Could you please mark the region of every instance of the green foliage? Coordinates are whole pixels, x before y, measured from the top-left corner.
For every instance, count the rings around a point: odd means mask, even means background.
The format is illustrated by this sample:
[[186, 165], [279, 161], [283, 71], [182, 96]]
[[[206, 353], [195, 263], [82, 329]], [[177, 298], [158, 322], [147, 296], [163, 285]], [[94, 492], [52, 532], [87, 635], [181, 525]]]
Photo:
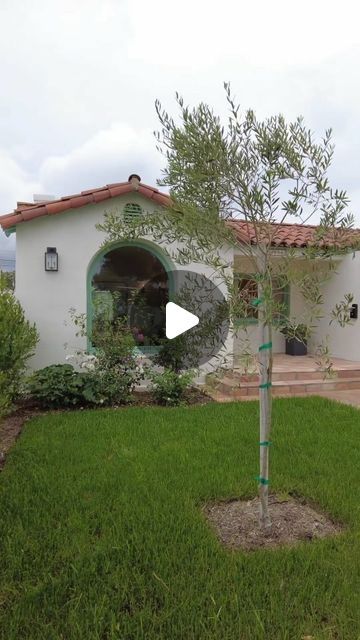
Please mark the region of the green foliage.
[[38, 340], [38, 335], [35, 326], [30, 324], [25, 318], [24, 312], [20, 304], [15, 297], [8, 285], [8, 281], [4, 274], [0, 272], [0, 399], [0, 406], [7, 407], [16, 397], [19, 393], [27, 361], [33, 354]]
[[334, 322], [339, 324], [340, 327], [344, 327], [351, 323], [350, 312], [354, 297], [353, 293], [345, 293], [343, 300], [335, 304], [334, 308], [331, 310], [331, 314], [330, 325]]
[[[177, 373], [181, 372], [186, 366], [190, 357], [188, 334], [182, 334], [171, 340], [167, 339], [163, 341], [158, 353], [154, 358], [154, 363], [165, 368]], [[193, 366], [196, 366], [195, 362]]]
[[[124, 404], [130, 402], [135, 387], [144, 377], [143, 369], [135, 352], [135, 342], [132, 334], [127, 326], [125, 319], [118, 318], [114, 320], [106, 314], [98, 311], [94, 319], [92, 331], [89, 337], [96, 353], [92, 356], [81, 351], [73, 358], [79, 360], [80, 367], [87, 371], [83, 375], [84, 390], [83, 395], [86, 402], [97, 404], [110, 405]], [[78, 335], [87, 336], [87, 323], [85, 314], [77, 314], [73, 308], [71, 314], [72, 319], [78, 330]]]
[[15, 272], [13, 271], [0, 271], [0, 276], [2, 283], [2, 288], [7, 289], [11, 291], [14, 291], [15, 287]]
[[[105, 215], [104, 223], [97, 227], [107, 235], [107, 242], [125, 238], [143, 237], [149, 234], [167, 251], [169, 246], [178, 243], [177, 249], [172, 249], [171, 256], [178, 264], [201, 263], [211, 267], [225, 284], [229, 293], [229, 318], [247, 317], [252, 311], [252, 301], [244, 299], [233, 277], [233, 273], [222, 253], [223, 246], [239, 246], [240, 238], [242, 251], [252, 262], [251, 272], [256, 280], [262, 301], [259, 311], [259, 322], [277, 329], [284, 314], [284, 306], [279, 301], [272, 284], [274, 277], [283, 279], [284, 286], [295, 287], [306, 298], [307, 318], [301, 320], [310, 327], [319, 320], [323, 303], [322, 288], [333, 270], [333, 256], [345, 253], [359, 244], [352, 231], [354, 218], [348, 211], [349, 200], [346, 191], [332, 188], [328, 175], [334, 152], [331, 129], [318, 141], [300, 118], [288, 123], [281, 114], [260, 121], [252, 110], [242, 112], [232, 97], [229, 84], [224, 83], [229, 116], [226, 122], [222, 122], [209, 105], [201, 103], [193, 108], [187, 107], [180, 95], [176, 95], [179, 117], [175, 118], [168, 114], [157, 100], [156, 109], [161, 129], [156, 135], [158, 147], [166, 159], [161, 183], [169, 188], [172, 200], [166, 210], [142, 216], [135, 224], [127, 225], [121, 214], [114, 212]], [[282, 245], [281, 229], [275, 222], [307, 224], [314, 219], [321, 222], [314, 231], [313, 241], [301, 249], [302, 269], [293, 268], [300, 253], [294, 248], [284, 248], [274, 261], [272, 255], [272, 245]], [[348, 319], [348, 301], [344, 300], [333, 312], [331, 319], [343, 325]], [[244, 234], [236, 235], [235, 219], [245, 221], [251, 240]]]
[[95, 320], [92, 335], [92, 342], [96, 348], [95, 370], [90, 374], [98, 378], [99, 392], [103, 395], [105, 404], [120, 404], [129, 402], [134, 388], [143, 379], [143, 372], [135, 353], [135, 341], [124, 319], [116, 319], [112, 321], [99, 317]]
[[305, 324], [296, 322], [296, 318], [292, 321], [290, 321], [287, 325], [281, 328], [281, 333], [288, 339], [295, 339], [301, 342], [306, 342], [310, 336], [310, 332], [309, 327]]
[[73, 406], [81, 403], [83, 396], [83, 384], [82, 375], [76, 372], [73, 366], [69, 364], [58, 364], [49, 366], [34, 372], [28, 381], [27, 385], [28, 391], [33, 399], [37, 401], [42, 407], [49, 408], [57, 408]]
[[11, 405], [11, 396], [9, 393], [9, 386], [7, 377], [4, 371], [0, 371], [0, 418], [5, 414]]
[[153, 371], [150, 372], [151, 390], [152, 395], [158, 404], [168, 406], [176, 406], [182, 404], [185, 398], [185, 393], [192, 383], [194, 378], [194, 373], [190, 371], [178, 373], [171, 369], [164, 369], [164, 371], [160, 373]]

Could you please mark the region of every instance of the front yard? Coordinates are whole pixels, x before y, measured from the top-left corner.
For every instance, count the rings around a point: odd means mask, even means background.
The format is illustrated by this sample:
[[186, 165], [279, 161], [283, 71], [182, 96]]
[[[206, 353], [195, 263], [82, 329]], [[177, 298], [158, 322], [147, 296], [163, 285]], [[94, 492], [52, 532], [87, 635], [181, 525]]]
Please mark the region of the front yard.
[[355, 409], [318, 398], [275, 400], [273, 443], [271, 454], [271, 491], [304, 496], [347, 526], [346, 533], [320, 541], [304, 542], [295, 547], [246, 553], [223, 549], [201, 513], [201, 506], [209, 500], [255, 496], [258, 459], [258, 405], [252, 402], [168, 409], [144, 408], [59, 413], [38, 418], [28, 423], [8, 458], [0, 480], [0, 636], [4, 640], [141, 640], [207, 640], [293, 640], [308, 636], [315, 639], [354, 640], [360, 637], [359, 599], [360, 553], [359, 463], [360, 413]]

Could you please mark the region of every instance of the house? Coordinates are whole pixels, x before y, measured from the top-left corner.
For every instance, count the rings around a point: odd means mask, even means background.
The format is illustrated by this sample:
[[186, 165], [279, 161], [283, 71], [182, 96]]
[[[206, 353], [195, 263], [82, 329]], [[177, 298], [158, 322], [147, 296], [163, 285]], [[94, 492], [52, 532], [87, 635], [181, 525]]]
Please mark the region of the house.
[[[143, 184], [139, 176], [132, 174], [127, 181], [89, 190], [73, 195], [33, 203], [20, 201], [13, 212], [0, 217], [0, 225], [7, 235], [16, 232], [16, 294], [22, 305], [29, 320], [36, 323], [41, 338], [31, 365], [33, 369], [64, 362], [66, 354], [77, 348], [86, 348], [86, 338], [78, 337], [69, 316], [70, 308], [92, 317], [94, 294], [99, 304], [108, 306], [109, 291], [119, 291], [118, 307], [111, 313], [124, 314], [132, 293], [156, 273], [159, 285], [150, 303], [154, 312], [166, 301], [170, 283], [170, 274], [180, 268], [150, 237], [129, 241], [118, 242], [105, 249], [100, 247], [105, 237], [95, 226], [103, 221], [104, 212], [111, 210], [122, 212], [124, 216], [139, 216], [145, 211], [156, 211], [167, 205], [170, 197], [153, 187]], [[330, 323], [325, 316], [320, 322], [309, 345], [310, 354], [325, 335], [329, 336], [332, 353], [336, 357], [360, 362], [360, 340], [359, 319], [344, 329]], [[329, 311], [345, 292], [350, 291], [354, 294], [354, 303], [360, 302], [360, 254], [351, 252], [339, 258], [337, 272], [324, 287], [325, 310]], [[299, 270], [304, 268], [301, 250], [313, 239], [315, 227], [286, 224], [278, 225], [273, 248], [273, 258], [276, 262], [290, 246], [295, 250], [294, 259]], [[249, 228], [243, 221], [231, 220], [238, 239], [238, 248], [224, 248], [224, 256], [230, 268], [242, 273], [240, 285], [256, 295], [252, 273], [253, 269], [243, 250], [244, 239], [249, 240]], [[237, 360], [241, 352], [245, 333], [255, 352], [259, 343], [257, 318], [255, 309], [251, 318], [239, 319], [240, 330], [228, 334], [225, 350]], [[290, 316], [301, 320], [305, 307], [305, 302], [300, 292], [292, 285], [288, 291], [279, 291], [287, 305]], [[274, 353], [284, 353], [284, 336], [276, 331], [273, 341]], [[139, 326], [136, 338], [141, 345], [151, 338], [146, 335], [147, 328]], [[200, 274], [204, 271], [203, 265], [193, 264], [187, 267]], [[160, 336], [162, 319], [160, 313], [155, 323]]]

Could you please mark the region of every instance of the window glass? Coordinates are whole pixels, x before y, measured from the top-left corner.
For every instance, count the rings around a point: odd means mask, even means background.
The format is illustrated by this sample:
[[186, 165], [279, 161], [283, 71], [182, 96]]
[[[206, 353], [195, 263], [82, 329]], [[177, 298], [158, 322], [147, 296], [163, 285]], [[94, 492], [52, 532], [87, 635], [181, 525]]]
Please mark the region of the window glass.
[[92, 281], [94, 313], [106, 314], [107, 318], [111, 320], [122, 318], [130, 324], [130, 318], [134, 338], [137, 344], [148, 346], [158, 345], [161, 339], [165, 337], [165, 306], [168, 301], [169, 296], [167, 272], [157, 257], [145, 249], [140, 247], [129, 246], [115, 249], [108, 252], [104, 257]]
[[[240, 298], [244, 304], [244, 312], [241, 319], [250, 320], [258, 320], [258, 307], [253, 305], [252, 303], [258, 296], [258, 285], [254, 277], [250, 275], [245, 275], [239, 278], [239, 290]], [[278, 277], [273, 277], [273, 284], [274, 316], [273, 321], [278, 322], [288, 315], [289, 287]]]

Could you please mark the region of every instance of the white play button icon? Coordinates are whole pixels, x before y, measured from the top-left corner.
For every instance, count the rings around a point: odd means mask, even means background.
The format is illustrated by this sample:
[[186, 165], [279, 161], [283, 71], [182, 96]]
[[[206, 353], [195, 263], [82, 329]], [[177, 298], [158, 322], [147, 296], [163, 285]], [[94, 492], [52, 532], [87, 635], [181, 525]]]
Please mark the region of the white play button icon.
[[173, 302], [168, 302], [166, 305], [166, 336], [168, 339], [172, 339], [194, 327], [199, 323], [199, 318], [193, 314]]

